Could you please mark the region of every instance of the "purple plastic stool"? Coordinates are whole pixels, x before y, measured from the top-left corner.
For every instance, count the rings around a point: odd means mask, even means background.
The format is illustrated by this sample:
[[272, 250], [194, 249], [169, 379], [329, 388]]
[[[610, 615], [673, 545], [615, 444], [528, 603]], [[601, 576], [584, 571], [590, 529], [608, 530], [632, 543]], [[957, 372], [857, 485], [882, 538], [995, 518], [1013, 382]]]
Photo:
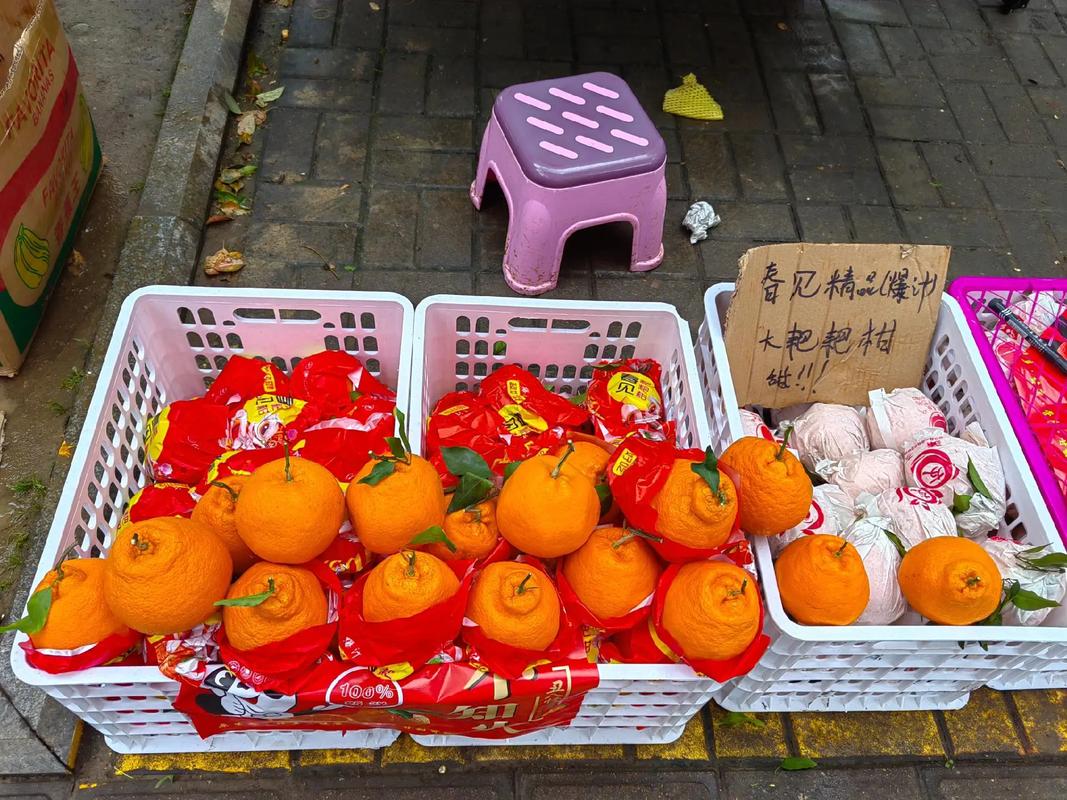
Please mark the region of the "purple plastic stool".
[[630, 271], [648, 271], [659, 265], [663, 257], [662, 235], [666, 201], [665, 163], [667, 153], [662, 138], [625, 81], [609, 73], [600, 72], [511, 86], [499, 93], [483, 137], [475, 180], [469, 193], [476, 208], [480, 209], [487, 178], [492, 174], [503, 190], [509, 209], [509, 225], [503, 265], [504, 278], [510, 287], [521, 294], [539, 294], [556, 287], [565, 240], [577, 229], [618, 221], [629, 222], [633, 228]]

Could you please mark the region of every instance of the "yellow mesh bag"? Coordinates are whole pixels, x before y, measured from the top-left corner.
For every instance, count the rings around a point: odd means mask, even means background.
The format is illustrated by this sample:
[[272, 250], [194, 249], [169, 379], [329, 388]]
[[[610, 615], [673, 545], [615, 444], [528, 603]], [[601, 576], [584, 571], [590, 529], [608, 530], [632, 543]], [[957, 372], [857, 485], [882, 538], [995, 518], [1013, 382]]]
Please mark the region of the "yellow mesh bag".
[[702, 120], [722, 120], [724, 117], [722, 108], [711, 96], [706, 87], [698, 82], [695, 75], [691, 73], [684, 76], [682, 85], [669, 90], [665, 94], [663, 104], [663, 111], [672, 114]]

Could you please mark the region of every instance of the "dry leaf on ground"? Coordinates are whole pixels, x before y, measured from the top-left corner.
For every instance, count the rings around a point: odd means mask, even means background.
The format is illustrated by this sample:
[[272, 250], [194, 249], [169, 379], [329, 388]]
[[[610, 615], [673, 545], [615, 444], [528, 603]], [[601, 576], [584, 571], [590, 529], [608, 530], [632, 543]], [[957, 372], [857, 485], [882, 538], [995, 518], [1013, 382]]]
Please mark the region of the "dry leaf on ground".
[[86, 262], [84, 257], [77, 249], [71, 251], [66, 267], [68, 272], [75, 277], [79, 277], [85, 272], [86, 266]]
[[206, 275], [211, 276], [235, 273], [241, 270], [245, 265], [243, 254], [239, 251], [231, 251], [223, 248], [205, 259], [204, 270]]
[[255, 112], [246, 112], [240, 116], [237, 127], [237, 133], [240, 140], [243, 144], [251, 144], [257, 125]]

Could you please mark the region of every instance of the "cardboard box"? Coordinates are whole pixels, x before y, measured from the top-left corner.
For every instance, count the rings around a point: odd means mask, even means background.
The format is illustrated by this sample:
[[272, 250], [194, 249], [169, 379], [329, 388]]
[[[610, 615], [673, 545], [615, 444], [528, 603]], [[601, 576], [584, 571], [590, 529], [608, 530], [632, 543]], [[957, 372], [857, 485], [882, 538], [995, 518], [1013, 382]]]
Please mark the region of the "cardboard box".
[[0, 128], [4, 131], [0, 151], [0, 375], [13, 376], [24, 360], [50, 294], [72, 250], [74, 239], [100, 170], [101, 154], [90, 113], [78, 80], [78, 71], [52, 0], [3, 0], [0, 4]]

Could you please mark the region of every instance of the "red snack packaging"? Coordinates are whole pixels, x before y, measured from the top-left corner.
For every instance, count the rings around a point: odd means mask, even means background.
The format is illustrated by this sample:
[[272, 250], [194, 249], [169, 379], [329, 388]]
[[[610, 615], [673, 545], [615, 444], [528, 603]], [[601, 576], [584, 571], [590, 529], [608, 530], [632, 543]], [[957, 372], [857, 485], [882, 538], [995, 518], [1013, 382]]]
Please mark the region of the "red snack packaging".
[[514, 436], [531, 436], [557, 426], [566, 429], [577, 429], [587, 424], [589, 420], [588, 414], [584, 409], [545, 389], [538, 379], [525, 370], [515, 365], [507, 365], [494, 372], [484, 379], [480, 391], [480, 398], [503, 419], [506, 432]]
[[300, 455], [324, 466], [342, 483], [349, 483], [368, 460], [370, 452], [380, 453], [387, 450], [386, 438], [393, 435], [396, 423], [393, 414], [395, 402], [386, 398], [367, 396], [354, 403], [350, 403], [342, 415], [318, 422], [300, 434], [294, 448]]
[[203, 398], [176, 401], [166, 406], [145, 425], [145, 450], [150, 471], [155, 481], [175, 482], [195, 484], [202, 479], [215, 459], [224, 452], [230, 411], [225, 406]]
[[[653, 503], [669, 477], [675, 459], [688, 459], [703, 463], [706, 453], [696, 449], [678, 450], [672, 443], [648, 440], [638, 437], [630, 437], [621, 443], [607, 464], [607, 478], [614, 502], [621, 508], [624, 516], [631, 525], [647, 533], [657, 533], [657, 513]], [[733, 529], [725, 543], [716, 548], [696, 549], [665, 539], [648, 542], [660, 557], [669, 562], [678, 562], [702, 559], [731, 550], [743, 537], [740, 528], [740, 513], [735, 518]], [[719, 470], [723, 479], [731, 480], [738, 489], [738, 481], [720, 464]], [[740, 504], [741, 493], [737, 491]]]
[[343, 523], [337, 537], [316, 559], [321, 562], [339, 578], [351, 578], [363, 571], [369, 563], [370, 557], [366, 550], [356, 536], [350, 522], [346, 519]]
[[562, 605], [565, 610], [565, 616], [572, 617], [579, 623], [604, 634], [613, 634], [639, 626], [650, 614], [653, 598], [651, 594], [640, 604], [625, 615], [609, 619], [600, 618], [585, 606], [567, 580], [563, 569], [556, 569], [556, 583]]
[[130, 498], [123, 511], [119, 526], [138, 522], [155, 517], [172, 516], [190, 517], [198, 501], [193, 492], [193, 487], [182, 483], [162, 482], [148, 485]]
[[658, 641], [658, 637], [653, 628], [651, 613], [642, 623], [613, 635], [600, 645], [600, 660], [609, 663], [667, 664], [674, 663], [668, 654], [669, 650]]
[[459, 480], [448, 471], [440, 452], [442, 447], [467, 447], [482, 456], [493, 471], [501, 475], [508, 460], [503, 421], [489, 406], [471, 392], [452, 392], [443, 396], [434, 407], [427, 422], [426, 447], [428, 458], [440, 474], [445, 487], [457, 484]]
[[322, 416], [321, 409], [318, 405], [288, 396], [272, 394], [262, 394], [249, 399], [239, 406], [231, 405], [231, 415], [228, 421], [226, 442], [228, 449], [243, 450], [263, 449], [282, 445], [286, 439], [319, 421]]
[[[284, 457], [284, 447], [278, 446], [271, 448], [256, 450], [229, 450], [220, 455], [210, 466], [203, 480], [196, 488], [197, 494], [203, 495], [213, 481], [223, 481], [231, 475], [249, 475], [260, 466], [274, 460]], [[292, 454], [298, 455], [297, 446], [293, 447]]]
[[114, 665], [127, 662], [141, 646], [144, 637], [140, 633], [131, 630], [124, 634], [113, 634], [94, 644], [69, 651], [37, 649], [28, 639], [19, 643], [25, 654], [27, 662], [32, 666], [50, 674], [68, 673], [99, 666]]
[[453, 642], [459, 632], [473, 575], [470, 571], [461, 582], [459, 590], [450, 598], [413, 616], [384, 622], [368, 622], [363, 615], [363, 591], [369, 572], [367, 572], [344, 594], [339, 621], [338, 644], [341, 657], [358, 665], [373, 667], [382, 667], [406, 663], [416, 670]]
[[204, 400], [225, 405], [242, 404], [255, 397], [265, 394], [287, 396], [290, 392], [290, 382], [283, 372], [270, 362], [235, 355], [231, 357], [205, 394]]
[[342, 416], [353, 402], [369, 395], [395, 401], [395, 393], [369, 373], [363, 363], [356, 357], [341, 351], [323, 351], [303, 359], [293, 371], [290, 381], [293, 396], [308, 401], [314, 401], [320, 405], [327, 417]]
[[327, 653], [337, 628], [340, 585], [337, 575], [319, 559], [303, 564], [302, 568], [310, 570], [319, 579], [328, 595], [328, 622], [305, 629], [281, 641], [250, 650], [237, 650], [228, 644], [224, 626], [220, 626], [216, 638], [222, 663], [244, 683], [260, 691], [273, 691], [291, 695], [307, 682], [309, 670]]
[[592, 418], [597, 435], [609, 442], [618, 441], [633, 434], [657, 441], [675, 442], [674, 424], [665, 419], [661, 381], [661, 366], [655, 359], [631, 359], [597, 365], [587, 391], [585, 404]]

